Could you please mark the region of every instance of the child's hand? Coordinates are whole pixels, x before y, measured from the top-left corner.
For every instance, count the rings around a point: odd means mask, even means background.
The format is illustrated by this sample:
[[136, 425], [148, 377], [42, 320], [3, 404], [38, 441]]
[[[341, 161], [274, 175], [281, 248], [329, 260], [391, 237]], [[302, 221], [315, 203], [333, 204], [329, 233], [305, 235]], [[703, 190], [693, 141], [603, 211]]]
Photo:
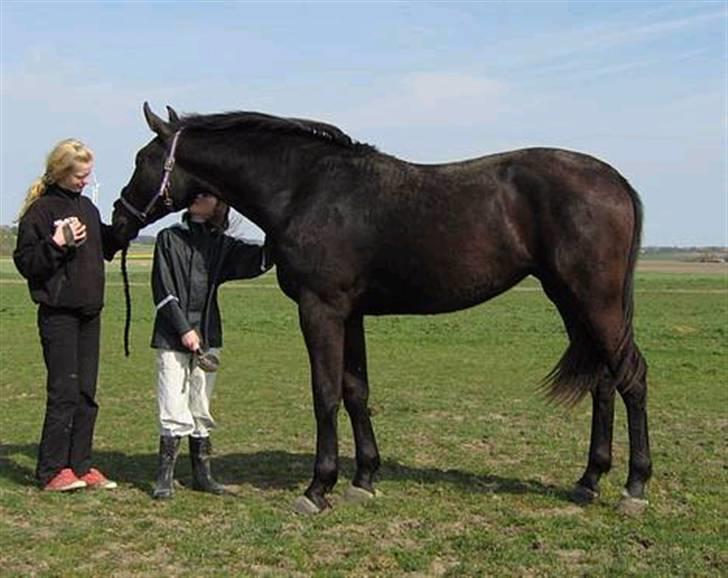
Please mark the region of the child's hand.
[[72, 233], [75, 245], [79, 245], [83, 244], [86, 240], [87, 230], [86, 232], [86, 227], [78, 218], [74, 216], [69, 218], [69, 225]]
[[193, 352], [198, 351], [201, 347], [201, 343], [200, 338], [198, 334], [195, 330], [191, 330], [182, 335], [181, 339], [183, 346]]
[[54, 223], [55, 227], [54, 233], [52, 239], [59, 247], [68, 246], [77, 246], [83, 244], [86, 239], [86, 226], [76, 217], [70, 217], [62, 220], [59, 220]]

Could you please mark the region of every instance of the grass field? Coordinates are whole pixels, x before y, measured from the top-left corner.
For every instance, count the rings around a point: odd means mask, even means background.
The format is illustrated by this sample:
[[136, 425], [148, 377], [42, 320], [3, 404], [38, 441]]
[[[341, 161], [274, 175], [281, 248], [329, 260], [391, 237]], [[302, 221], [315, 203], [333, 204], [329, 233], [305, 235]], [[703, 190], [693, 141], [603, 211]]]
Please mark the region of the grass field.
[[[728, 281], [725, 264], [696, 270], [641, 268], [637, 278], [636, 333], [650, 367], [649, 413], [654, 464], [649, 510], [640, 518], [621, 517], [614, 511], [626, 474], [627, 447], [623, 404], [619, 401], [615, 427], [614, 470], [603, 480], [601, 501], [584, 509], [568, 502], [567, 493], [586, 465], [591, 404], [583, 403], [571, 411], [545, 404], [536, 387], [565, 349], [565, 335], [554, 309], [530, 279], [500, 298], [471, 310], [442, 316], [368, 318], [367, 329], [374, 423], [383, 460], [378, 486], [383, 495], [368, 503], [355, 505], [342, 500], [353, 470], [351, 433], [343, 407], [340, 419], [342, 470], [330, 513], [314, 517], [294, 515], [290, 506], [311, 479], [314, 433], [308, 366], [294, 305], [283, 296], [270, 274], [251, 282], [228, 284], [219, 293], [225, 324], [225, 344], [217, 393], [214, 472], [237, 493], [228, 497], [212, 497], [181, 488], [172, 502], [156, 503], [149, 498], [156, 467], [155, 374], [152, 350], [148, 347], [153, 311], [148, 284], [149, 263], [140, 258], [131, 262], [134, 306], [131, 358], [123, 358], [124, 303], [118, 270], [110, 266], [103, 331], [95, 459], [98, 466], [121, 483], [118, 490], [106, 493], [44, 494], [34, 486], [32, 476], [45, 399], [43, 366], [32, 304], [10, 261], [0, 261], [0, 399], [0, 576], [35, 576], [711, 576], [728, 575], [728, 411]], [[177, 468], [183, 486], [191, 475], [185, 450]]]

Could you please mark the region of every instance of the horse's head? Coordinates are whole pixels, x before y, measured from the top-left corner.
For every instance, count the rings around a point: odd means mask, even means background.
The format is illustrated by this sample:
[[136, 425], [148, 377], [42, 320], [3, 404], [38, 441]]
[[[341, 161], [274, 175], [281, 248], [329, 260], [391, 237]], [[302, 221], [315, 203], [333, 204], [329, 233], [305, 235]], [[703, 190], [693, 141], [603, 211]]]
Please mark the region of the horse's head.
[[115, 200], [112, 216], [112, 227], [117, 237], [127, 242], [136, 237], [140, 229], [160, 219], [171, 212], [178, 211], [190, 205], [193, 193], [207, 189], [179, 167], [175, 168], [175, 155], [180, 133], [180, 119], [174, 110], [168, 106], [169, 121], [165, 121], [152, 112], [149, 106], [145, 101], [143, 110], [147, 123], [156, 136], [151, 142], [138, 151], [135, 161], [135, 169], [128, 183], [123, 189], [119, 199]]

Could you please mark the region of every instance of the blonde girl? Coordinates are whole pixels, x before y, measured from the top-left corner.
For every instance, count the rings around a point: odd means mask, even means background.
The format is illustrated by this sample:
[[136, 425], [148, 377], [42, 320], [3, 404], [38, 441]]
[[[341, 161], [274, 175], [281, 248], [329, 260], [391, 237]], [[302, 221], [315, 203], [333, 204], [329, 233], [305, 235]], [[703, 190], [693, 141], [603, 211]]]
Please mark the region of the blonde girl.
[[46, 386], [47, 392], [46, 412], [39, 446], [36, 476], [44, 490], [66, 491], [84, 487], [97, 488], [112, 488], [117, 485], [91, 466], [92, 440], [98, 408], [95, 398], [99, 355], [100, 315], [103, 306], [104, 284], [104, 256], [109, 260], [120, 247], [110, 228], [101, 222], [99, 212], [90, 199], [80, 194], [91, 179], [94, 161], [93, 151], [77, 139], [67, 139], [58, 143], [47, 156], [45, 171], [29, 188], [18, 216], [18, 235], [14, 258], [17, 269], [27, 279], [31, 300], [38, 305], [37, 320], [47, 374]]

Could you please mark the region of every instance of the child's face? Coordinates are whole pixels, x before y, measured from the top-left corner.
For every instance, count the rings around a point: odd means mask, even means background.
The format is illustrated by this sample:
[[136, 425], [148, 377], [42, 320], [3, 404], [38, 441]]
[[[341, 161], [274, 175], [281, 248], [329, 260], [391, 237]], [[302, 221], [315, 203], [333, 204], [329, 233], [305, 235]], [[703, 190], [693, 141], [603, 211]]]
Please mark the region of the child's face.
[[78, 162], [73, 165], [72, 170], [56, 183], [63, 188], [72, 191], [80, 193], [88, 183], [90, 181], [93, 168], [93, 162], [83, 163], [85, 162]]
[[189, 208], [189, 212], [192, 216], [206, 221], [212, 217], [219, 201], [215, 196], [202, 193], [197, 195], [196, 195], [192, 203]]

